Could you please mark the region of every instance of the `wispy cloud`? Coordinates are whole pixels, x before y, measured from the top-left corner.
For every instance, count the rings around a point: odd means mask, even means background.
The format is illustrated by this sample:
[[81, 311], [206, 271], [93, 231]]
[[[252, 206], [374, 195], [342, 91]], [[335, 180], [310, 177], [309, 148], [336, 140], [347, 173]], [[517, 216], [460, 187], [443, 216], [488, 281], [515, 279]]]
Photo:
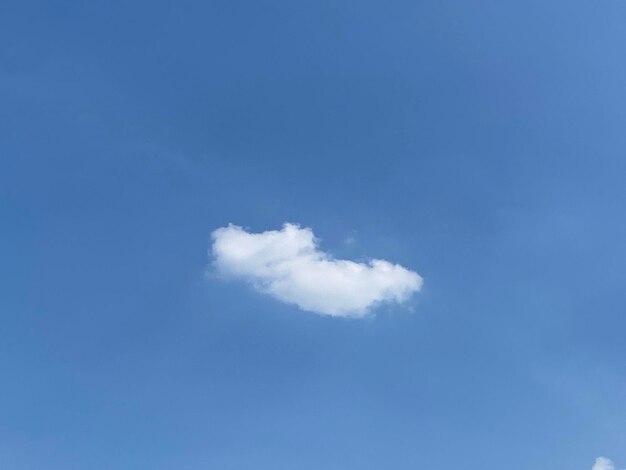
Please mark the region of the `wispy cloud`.
[[595, 462], [593, 468], [592, 466], [592, 470], [615, 470], [615, 466], [612, 460], [609, 459], [604, 457], [598, 457]]
[[319, 249], [319, 242], [310, 228], [303, 228], [295, 224], [285, 223], [281, 229], [257, 233], [251, 233], [236, 225], [219, 228], [212, 233], [212, 253], [215, 268], [226, 276], [247, 281], [258, 290], [268, 294], [283, 302], [296, 305], [303, 310], [325, 315], [348, 317], [364, 317], [375, 306], [384, 302], [402, 303], [421, 289], [422, 281], [420, 275], [402, 266], [379, 259], [373, 259], [366, 263], [337, 259]]

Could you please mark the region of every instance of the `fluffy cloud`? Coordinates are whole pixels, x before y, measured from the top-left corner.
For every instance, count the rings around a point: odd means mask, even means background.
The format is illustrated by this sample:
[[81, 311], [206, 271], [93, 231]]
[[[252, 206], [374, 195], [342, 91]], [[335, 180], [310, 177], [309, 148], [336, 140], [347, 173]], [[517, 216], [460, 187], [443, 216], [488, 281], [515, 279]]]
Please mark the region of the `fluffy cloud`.
[[257, 289], [287, 303], [296, 305], [303, 310], [331, 316], [364, 317], [372, 307], [384, 302], [403, 302], [421, 289], [422, 279], [417, 273], [384, 260], [374, 259], [366, 263], [335, 259], [318, 248], [318, 240], [310, 229], [287, 223], [281, 229], [259, 233], [249, 233], [241, 227], [232, 225], [215, 230], [212, 234], [212, 253], [216, 269], [224, 275], [249, 282]]
[[596, 460], [592, 470], [615, 470], [615, 468], [614, 464], [610, 459], [603, 457], [598, 457]]

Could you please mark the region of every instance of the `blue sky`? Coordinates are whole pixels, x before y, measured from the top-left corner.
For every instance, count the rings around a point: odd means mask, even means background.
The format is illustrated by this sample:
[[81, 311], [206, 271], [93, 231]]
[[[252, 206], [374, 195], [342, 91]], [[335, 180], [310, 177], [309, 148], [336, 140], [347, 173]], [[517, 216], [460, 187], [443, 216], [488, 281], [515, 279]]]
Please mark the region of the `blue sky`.
[[[626, 219], [623, 214], [626, 201], [626, 2], [372, 1], [47, 2], [10, 0], [0, 6], [0, 350], [0, 466], [4, 470], [78, 469], [275, 470], [415, 469], [554, 470], [590, 469], [601, 455], [626, 468]], [[318, 315], [255, 291], [244, 282], [220, 279], [211, 264], [211, 232], [232, 223], [256, 233], [279, 229], [287, 221], [311, 228], [327, 256], [364, 262], [377, 257], [418, 272], [424, 281], [421, 291], [405, 301], [381, 303], [360, 320]]]

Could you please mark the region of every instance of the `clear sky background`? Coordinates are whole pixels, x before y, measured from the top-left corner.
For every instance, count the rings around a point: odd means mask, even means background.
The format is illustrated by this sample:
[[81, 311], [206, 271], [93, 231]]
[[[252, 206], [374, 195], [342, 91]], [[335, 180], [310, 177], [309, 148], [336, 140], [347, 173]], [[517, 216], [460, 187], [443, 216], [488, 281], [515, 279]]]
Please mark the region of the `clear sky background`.
[[[0, 464], [1, 470], [262, 470], [367, 470], [374, 469], [589, 470], [601, 454], [626, 468], [626, 1], [583, 1], [193, 1], [7, 1], [0, 3]], [[260, 233], [291, 221], [313, 229], [325, 251], [347, 259], [383, 258], [411, 268], [424, 277], [424, 289], [405, 306], [385, 305], [365, 320], [334, 318], [304, 312], [239, 284], [206, 277], [211, 232], [231, 222]]]

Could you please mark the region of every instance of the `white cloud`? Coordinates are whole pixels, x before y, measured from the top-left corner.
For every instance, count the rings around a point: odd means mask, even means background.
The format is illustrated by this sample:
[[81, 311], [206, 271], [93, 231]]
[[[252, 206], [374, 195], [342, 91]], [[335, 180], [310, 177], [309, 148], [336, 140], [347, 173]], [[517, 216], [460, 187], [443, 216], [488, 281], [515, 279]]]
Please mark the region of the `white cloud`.
[[303, 310], [326, 315], [348, 317], [364, 317], [374, 305], [384, 302], [403, 302], [421, 289], [422, 279], [417, 273], [384, 260], [373, 259], [366, 263], [337, 259], [318, 249], [319, 242], [310, 228], [302, 228], [298, 225], [286, 223], [281, 229], [257, 233], [249, 233], [241, 227], [233, 225], [219, 228], [212, 233], [214, 265], [219, 272], [227, 276], [248, 281], [257, 289], [287, 303], [294, 304]]
[[615, 470], [615, 468], [614, 464], [610, 459], [603, 457], [598, 457], [596, 460], [592, 470]]

